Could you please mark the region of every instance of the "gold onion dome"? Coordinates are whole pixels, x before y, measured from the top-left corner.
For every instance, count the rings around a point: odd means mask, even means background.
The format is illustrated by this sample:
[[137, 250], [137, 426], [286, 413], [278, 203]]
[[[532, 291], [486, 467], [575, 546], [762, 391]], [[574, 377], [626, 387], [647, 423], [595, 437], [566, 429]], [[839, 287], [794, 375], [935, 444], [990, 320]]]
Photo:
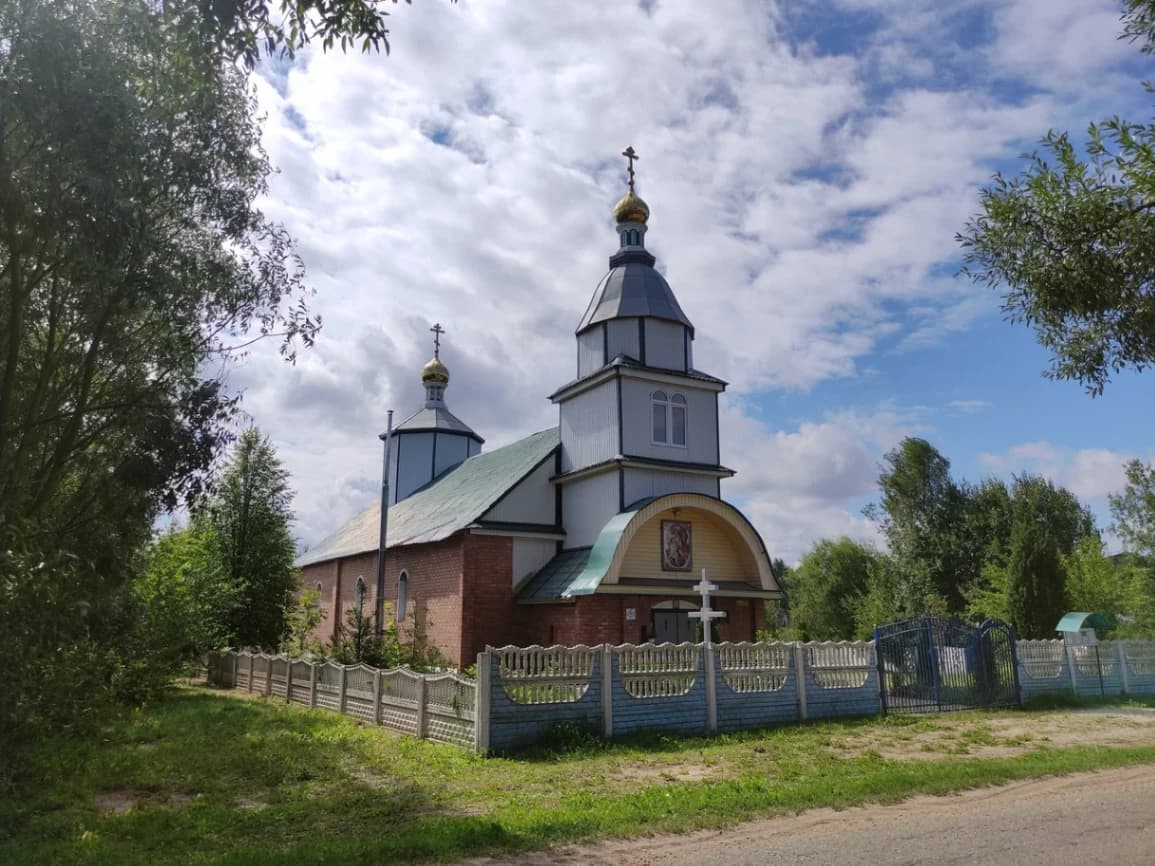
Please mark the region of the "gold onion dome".
[[613, 212], [614, 217], [617, 223], [626, 223], [630, 222], [646, 224], [650, 213], [649, 208], [645, 201], [635, 193], [631, 187], [615, 206]]
[[447, 368], [439, 358], [435, 356], [423, 367], [421, 379], [425, 383], [435, 382], [442, 384], [448, 384], [449, 380], [449, 372]]

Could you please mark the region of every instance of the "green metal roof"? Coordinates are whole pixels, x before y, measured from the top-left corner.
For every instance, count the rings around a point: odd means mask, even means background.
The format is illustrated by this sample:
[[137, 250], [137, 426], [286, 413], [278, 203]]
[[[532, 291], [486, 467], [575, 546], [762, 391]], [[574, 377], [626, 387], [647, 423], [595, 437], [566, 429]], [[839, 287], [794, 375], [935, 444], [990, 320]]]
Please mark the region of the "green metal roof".
[[1056, 627], [1057, 632], [1076, 632], [1084, 628], [1109, 631], [1115, 627], [1112, 617], [1101, 613], [1083, 612], [1069, 612], [1062, 617]]
[[[502, 448], [471, 457], [389, 509], [387, 547], [439, 541], [469, 526], [483, 516], [500, 498], [547, 458], [560, 444], [558, 429], [552, 428], [529, 436]], [[294, 564], [298, 567], [377, 550], [379, 538], [380, 502], [367, 508], [315, 547], [298, 557]]]
[[593, 594], [597, 589], [609, 569], [613, 557], [626, 527], [638, 511], [652, 500], [644, 499], [631, 505], [628, 510], [621, 512], [610, 519], [604, 526], [590, 551], [589, 556], [582, 571], [574, 579], [562, 594], [563, 598]]
[[585, 547], [561, 552], [543, 566], [517, 594], [518, 601], [561, 600], [576, 577], [582, 572], [590, 555], [591, 548]]

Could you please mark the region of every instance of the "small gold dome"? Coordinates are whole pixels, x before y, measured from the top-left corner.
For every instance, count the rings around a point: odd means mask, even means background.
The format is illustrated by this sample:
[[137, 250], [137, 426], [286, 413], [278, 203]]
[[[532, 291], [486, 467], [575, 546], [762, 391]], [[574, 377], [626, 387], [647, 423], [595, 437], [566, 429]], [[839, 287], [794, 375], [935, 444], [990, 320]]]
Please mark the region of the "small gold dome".
[[648, 219], [650, 212], [648, 206], [645, 201], [635, 194], [632, 188], [617, 202], [612, 213], [617, 223], [635, 222], [645, 224]]
[[423, 367], [421, 379], [425, 383], [434, 382], [442, 384], [448, 384], [449, 380], [449, 372], [447, 368], [438, 357], [434, 357]]

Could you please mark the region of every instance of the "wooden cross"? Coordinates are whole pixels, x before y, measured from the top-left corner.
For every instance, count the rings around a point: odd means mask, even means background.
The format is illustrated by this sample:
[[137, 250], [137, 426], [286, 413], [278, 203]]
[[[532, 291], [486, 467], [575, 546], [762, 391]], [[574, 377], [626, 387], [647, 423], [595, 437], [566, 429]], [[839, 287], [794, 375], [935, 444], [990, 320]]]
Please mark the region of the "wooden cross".
[[699, 620], [703, 627], [703, 641], [706, 646], [712, 646], [711, 624], [713, 620], [726, 616], [725, 612], [711, 609], [710, 604], [710, 593], [719, 588], [708, 581], [705, 567], [701, 573], [701, 581], [692, 588], [701, 595], [702, 603], [700, 610], [690, 612], [687, 617]]
[[628, 185], [630, 192], [634, 191], [635, 182], [634, 178], [635, 172], [633, 165], [634, 161], [641, 158], [636, 153], [632, 146], [628, 146], [621, 154], [628, 159]]
[[435, 334], [435, 358], [439, 358], [440, 338], [445, 332], [441, 325], [438, 322], [429, 330]]

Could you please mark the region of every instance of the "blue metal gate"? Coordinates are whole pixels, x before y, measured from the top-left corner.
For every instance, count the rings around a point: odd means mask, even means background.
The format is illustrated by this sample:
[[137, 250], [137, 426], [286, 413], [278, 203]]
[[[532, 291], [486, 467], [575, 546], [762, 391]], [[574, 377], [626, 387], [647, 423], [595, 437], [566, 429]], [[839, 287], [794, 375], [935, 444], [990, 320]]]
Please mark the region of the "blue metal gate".
[[1016, 650], [1013, 628], [1005, 622], [989, 619], [976, 627], [948, 618], [926, 617], [874, 628], [883, 711], [888, 712], [932, 712], [1015, 705], [1019, 703]]

